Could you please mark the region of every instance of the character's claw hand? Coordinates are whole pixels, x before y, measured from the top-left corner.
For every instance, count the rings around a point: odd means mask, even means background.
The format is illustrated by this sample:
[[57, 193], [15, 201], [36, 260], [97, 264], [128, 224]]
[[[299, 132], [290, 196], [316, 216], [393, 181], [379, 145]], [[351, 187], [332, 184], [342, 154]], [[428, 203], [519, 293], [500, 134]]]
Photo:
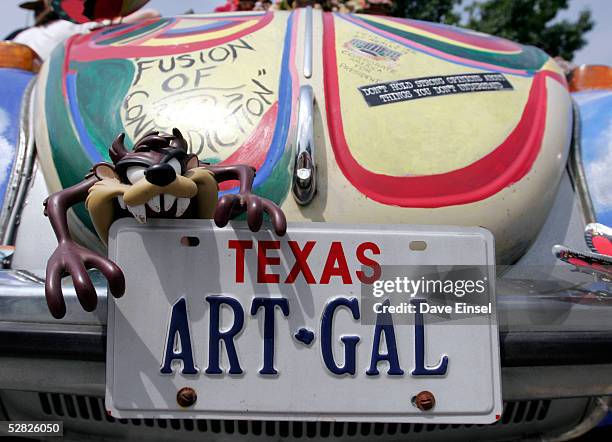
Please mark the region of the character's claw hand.
[[286, 233], [287, 224], [285, 216], [281, 209], [274, 203], [268, 199], [262, 198], [249, 192], [235, 194], [228, 194], [221, 197], [218, 202], [216, 207], [214, 219], [217, 226], [224, 227], [229, 221], [231, 217], [246, 211], [247, 215], [247, 222], [251, 231], [255, 232], [259, 231], [263, 222], [263, 212], [267, 213], [272, 223], [272, 225], [277, 235], [282, 236]]
[[113, 296], [120, 297], [125, 293], [125, 277], [117, 265], [106, 258], [94, 252], [84, 248], [71, 241], [65, 241], [60, 243], [48, 262], [46, 271], [45, 294], [50, 311], [55, 318], [63, 318], [66, 312], [66, 308], [61, 286], [61, 277], [71, 274], [76, 293], [82, 307], [87, 311], [93, 311], [97, 304], [97, 297], [95, 289], [87, 271], [89, 269], [95, 268], [101, 271], [108, 281], [110, 291]]

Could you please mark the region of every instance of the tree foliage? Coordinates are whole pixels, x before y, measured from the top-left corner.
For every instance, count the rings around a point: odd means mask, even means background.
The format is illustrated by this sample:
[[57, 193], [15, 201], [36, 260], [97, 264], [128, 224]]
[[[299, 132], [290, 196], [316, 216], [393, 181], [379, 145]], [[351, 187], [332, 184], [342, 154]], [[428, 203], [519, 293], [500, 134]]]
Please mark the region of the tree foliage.
[[527, 44], [539, 47], [551, 55], [560, 56], [567, 60], [572, 60], [575, 52], [586, 44], [585, 34], [593, 28], [594, 23], [588, 9], [583, 10], [576, 21], [564, 20], [553, 22], [560, 10], [567, 9], [569, 0], [487, 0], [477, 1], [465, 8], [469, 14], [468, 27], [483, 32]]
[[464, 2], [467, 21], [461, 19], [461, 8], [462, 0], [397, 0], [394, 12], [396, 16], [449, 24], [458, 24], [482, 32], [502, 37], [525, 44], [537, 46], [553, 56], [560, 56], [569, 61], [573, 59], [574, 53], [586, 44], [585, 35], [595, 26], [589, 9], [582, 10], [576, 21], [564, 20], [555, 20], [559, 12], [568, 8], [569, 0], [480, 0]]
[[462, 0], [396, 0], [395, 4], [394, 13], [397, 16], [433, 22], [439, 22], [449, 24], [459, 24], [460, 16], [456, 7], [461, 4]]

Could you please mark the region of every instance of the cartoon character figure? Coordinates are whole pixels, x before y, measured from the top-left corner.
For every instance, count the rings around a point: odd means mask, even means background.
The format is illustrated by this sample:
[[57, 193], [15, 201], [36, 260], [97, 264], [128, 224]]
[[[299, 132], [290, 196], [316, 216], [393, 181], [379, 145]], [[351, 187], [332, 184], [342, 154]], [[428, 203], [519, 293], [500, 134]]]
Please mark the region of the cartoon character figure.
[[585, 231], [585, 241], [591, 252], [582, 252], [576, 251], [564, 246], [556, 245], [553, 248], [553, 254], [559, 259], [567, 263], [574, 265], [576, 269], [582, 272], [592, 274], [601, 280], [608, 282], [612, 282], [612, 229], [604, 225], [596, 223], [591, 223], [586, 226]]
[[[51, 195], [44, 203], [45, 209], [58, 240], [58, 246], [48, 261], [46, 273], [45, 294], [50, 311], [55, 318], [62, 318], [66, 311], [61, 286], [61, 277], [71, 274], [78, 299], [85, 311], [93, 311], [97, 304], [96, 291], [86, 270], [96, 268], [107, 278], [110, 293], [117, 298], [125, 292], [125, 281], [123, 273], [115, 263], [73, 241], [68, 230], [67, 211], [71, 206], [84, 201], [100, 239], [106, 244], [110, 226], [115, 219], [131, 216], [143, 224], [149, 218], [191, 218], [214, 219], [217, 226], [224, 227], [233, 216], [246, 211], [248, 227], [257, 232], [262, 226], [264, 212], [268, 214], [276, 234], [282, 237], [286, 230], [286, 218], [280, 208], [272, 202], [251, 193], [255, 172], [252, 167], [244, 165], [212, 165], [200, 163], [195, 155], [188, 153], [186, 141], [179, 130], [174, 128], [171, 135], [157, 132], [148, 133], [137, 142], [131, 152], [124, 147], [124, 134], [118, 135], [109, 151], [112, 163], [97, 163], [82, 182]], [[227, 194], [218, 199], [218, 182], [237, 179], [240, 184], [238, 194]]]

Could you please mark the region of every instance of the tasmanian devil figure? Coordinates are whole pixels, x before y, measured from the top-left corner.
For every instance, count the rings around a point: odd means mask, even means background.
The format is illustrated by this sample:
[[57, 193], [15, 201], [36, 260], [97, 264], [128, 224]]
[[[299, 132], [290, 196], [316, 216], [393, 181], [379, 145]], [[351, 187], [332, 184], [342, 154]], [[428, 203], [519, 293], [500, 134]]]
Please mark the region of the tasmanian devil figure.
[[[110, 226], [115, 219], [131, 216], [143, 224], [149, 218], [213, 218], [218, 227], [226, 226], [231, 217], [246, 211], [248, 225], [252, 231], [258, 231], [262, 225], [264, 212], [268, 214], [275, 232], [282, 237], [286, 230], [286, 219], [280, 208], [272, 202], [251, 193], [255, 172], [252, 167], [244, 165], [210, 165], [200, 163], [195, 155], [188, 153], [186, 141], [178, 129], [173, 129], [172, 135], [156, 132], [149, 133], [137, 141], [131, 152], [124, 147], [124, 134], [118, 135], [109, 151], [112, 163], [97, 163], [82, 182], [51, 195], [45, 202], [45, 213], [49, 218], [58, 240], [58, 246], [47, 263], [45, 291], [48, 305], [53, 317], [60, 318], [65, 315], [66, 309], [61, 288], [61, 277], [71, 274], [78, 300], [86, 311], [95, 310], [98, 296], [86, 270], [96, 268], [107, 278], [110, 292], [115, 297], [123, 296], [125, 288], [124, 275], [117, 265], [105, 257], [75, 243], [70, 236], [67, 221], [67, 211], [71, 206], [84, 201], [100, 239], [106, 244]], [[218, 197], [218, 183], [227, 180], [239, 180], [239, 193]]]

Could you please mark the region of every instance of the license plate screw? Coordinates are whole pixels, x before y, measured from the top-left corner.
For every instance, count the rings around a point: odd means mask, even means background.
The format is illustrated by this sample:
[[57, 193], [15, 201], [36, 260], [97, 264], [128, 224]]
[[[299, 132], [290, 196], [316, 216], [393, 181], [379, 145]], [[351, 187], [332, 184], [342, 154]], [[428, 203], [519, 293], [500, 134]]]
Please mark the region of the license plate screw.
[[195, 390], [189, 387], [183, 387], [178, 391], [177, 396], [177, 402], [179, 406], [186, 408], [194, 405], [197, 399], [197, 394]]
[[414, 406], [423, 411], [428, 411], [434, 408], [435, 404], [435, 398], [433, 394], [429, 391], [422, 391], [412, 398], [412, 402]]

